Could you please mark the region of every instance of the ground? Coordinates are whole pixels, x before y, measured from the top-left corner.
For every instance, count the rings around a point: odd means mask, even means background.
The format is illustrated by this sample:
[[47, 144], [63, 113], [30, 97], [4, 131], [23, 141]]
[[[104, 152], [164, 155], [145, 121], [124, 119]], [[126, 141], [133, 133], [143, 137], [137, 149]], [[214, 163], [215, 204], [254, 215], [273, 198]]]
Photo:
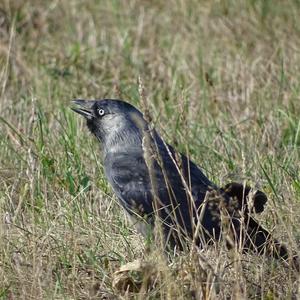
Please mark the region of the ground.
[[[291, 269], [269, 258], [227, 250], [222, 243], [200, 251], [196, 249], [167, 259], [161, 250], [141, 238], [127, 221], [103, 174], [99, 145], [88, 132], [83, 121], [69, 109], [72, 98], [121, 98], [145, 110], [142, 98], [146, 98], [154, 124], [165, 139], [190, 156], [216, 184], [222, 185], [232, 180], [248, 183], [264, 191], [269, 199], [266, 211], [257, 219], [292, 250], [297, 251], [299, 243], [300, 185], [299, 159], [300, 131], [300, 52], [300, 2], [295, 0], [209, 1], [95, 1], [40, 1], [2, 0], [0, 6], [0, 299], [7, 299], [279, 299], [295, 299], [300, 296], [298, 275]], [[139, 92], [142, 81], [144, 96]]]

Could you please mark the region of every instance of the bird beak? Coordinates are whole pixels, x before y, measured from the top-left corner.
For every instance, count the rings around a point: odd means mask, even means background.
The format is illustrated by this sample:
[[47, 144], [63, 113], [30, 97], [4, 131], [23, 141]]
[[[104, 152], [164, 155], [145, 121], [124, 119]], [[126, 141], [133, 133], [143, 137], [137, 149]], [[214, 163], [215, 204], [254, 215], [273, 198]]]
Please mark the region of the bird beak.
[[73, 104], [77, 105], [75, 107], [71, 107], [72, 110], [90, 120], [94, 117], [93, 112], [93, 106], [96, 101], [87, 100], [75, 99], [76, 100], [72, 100], [72, 104]]

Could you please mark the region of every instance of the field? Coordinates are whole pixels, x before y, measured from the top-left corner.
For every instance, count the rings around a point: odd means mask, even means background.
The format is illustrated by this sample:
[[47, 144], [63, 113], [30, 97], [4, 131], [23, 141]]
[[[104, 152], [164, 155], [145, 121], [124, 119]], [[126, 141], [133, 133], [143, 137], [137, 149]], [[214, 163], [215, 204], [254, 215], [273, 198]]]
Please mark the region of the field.
[[84, 121], [70, 110], [70, 101], [75, 98], [118, 98], [126, 100], [143, 110], [139, 87], [143, 85], [153, 122], [165, 140], [192, 158], [212, 181], [222, 186], [232, 180], [247, 183], [264, 191], [269, 199], [266, 210], [256, 218], [293, 252], [299, 250], [300, 180], [299, 158], [300, 150], [300, 6], [299, 0], [199, 1], [194, 0], [146, 1], [78, 1], [1, 0], [0, 5], [0, 299], [280, 299], [297, 299], [300, 295], [299, 274], [283, 264], [267, 257], [241, 253], [219, 245], [189, 252], [167, 259], [161, 249], [144, 241], [126, 219], [104, 176], [99, 145], [86, 128]]

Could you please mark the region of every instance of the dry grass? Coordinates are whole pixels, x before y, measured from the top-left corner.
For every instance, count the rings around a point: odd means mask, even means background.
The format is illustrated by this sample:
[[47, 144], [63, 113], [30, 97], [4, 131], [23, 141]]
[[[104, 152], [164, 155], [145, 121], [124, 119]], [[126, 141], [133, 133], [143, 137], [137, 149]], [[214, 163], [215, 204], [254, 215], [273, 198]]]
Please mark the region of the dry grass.
[[231, 179], [248, 182], [265, 190], [270, 200], [267, 209], [260, 218], [261, 222], [292, 249], [296, 250], [299, 242], [300, 187], [299, 166], [300, 124], [299, 78], [300, 4], [297, 0], [215, 1], [39, 1], [3, 0], [0, 4], [0, 267], [0, 298], [7, 299], [206, 299], [250, 298], [271, 299], [295, 299], [300, 296], [298, 275], [282, 265], [267, 258], [226, 251], [222, 245], [166, 259], [159, 249], [144, 244], [127, 222], [103, 175], [98, 145], [68, 108], [70, 100], [75, 97], [90, 98], [116, 97], [127, 100], [143, 109], [138, 90], [138, 77], [142, 78], [149, 99], [152, 116], [162, 135], [178, 149], [190, 155], [214, 182], [222, 185]]

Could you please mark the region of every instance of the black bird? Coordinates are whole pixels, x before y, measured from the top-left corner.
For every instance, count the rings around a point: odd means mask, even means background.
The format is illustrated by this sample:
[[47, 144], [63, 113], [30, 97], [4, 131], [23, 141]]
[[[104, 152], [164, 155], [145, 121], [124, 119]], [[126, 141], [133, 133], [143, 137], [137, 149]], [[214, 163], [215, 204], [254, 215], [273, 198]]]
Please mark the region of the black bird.
[[146, 236], [158, 222], [161, 226], [165, 243], [170, 247], [177, 247], [181, 249], [186, 246], [186, 239], [192, 239], [194, 243], [200, 247], [213, 241], [218, 241], [222, 236], [230, 247], [238, 243], [243, 245], [243, 251], [251, 250], [260, 254], [265, 252], [274, 257], [288, 259], [288, 253], [286, 248], [271, 236], [269, 232], [262, 228], [250, 214], [253, 210], [258, 213], [262, 211], [267, 200], [265, 194], [259, 191], [255, 194], [251, 206], [247, 200], [250, 188], [237, 183], [232, 183], [220, 189], [206, 177], [198, 166], [184, 155], [175, 151], [173, 147], [165, 143], [156, 130], [151, 128], [141, 112], [129, 103], [119, 100], [104, 99], [100, 100], [74, 100], [74, 111], [85, 117], [89, 129], [96, 137], [101, 144], [105, 174], [121, 204], [125, 210], [138, 226], [138, 230]]

